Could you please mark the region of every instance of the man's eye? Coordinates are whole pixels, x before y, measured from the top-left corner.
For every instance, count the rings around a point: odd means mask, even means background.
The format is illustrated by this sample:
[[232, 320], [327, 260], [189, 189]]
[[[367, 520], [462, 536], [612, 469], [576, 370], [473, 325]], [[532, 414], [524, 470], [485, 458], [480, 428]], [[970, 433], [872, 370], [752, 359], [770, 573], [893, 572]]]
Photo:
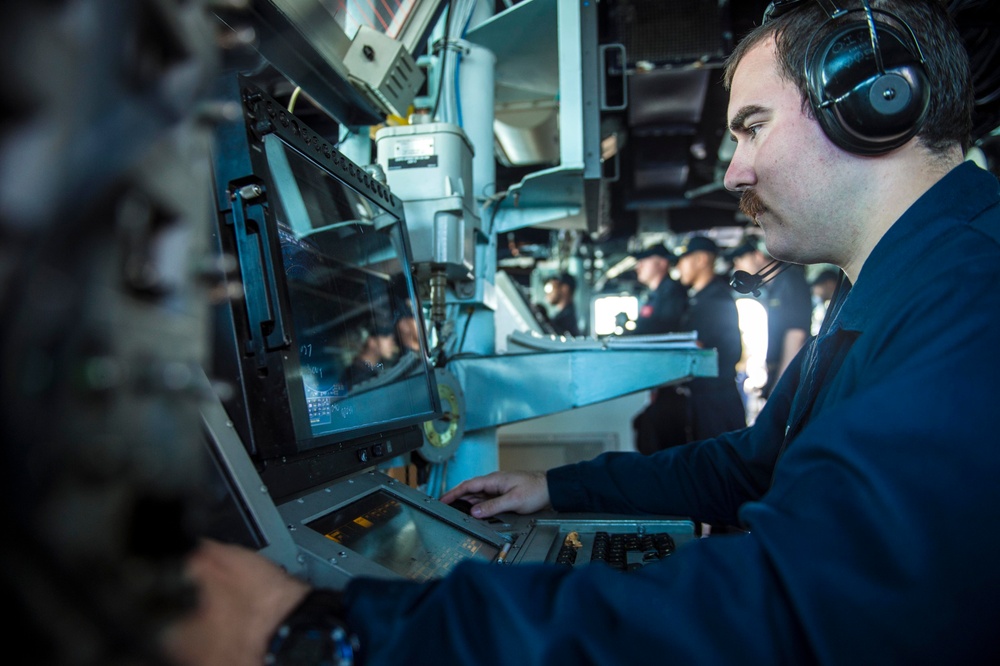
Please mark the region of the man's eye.
[[763, 124], [764, 123], [757, 123], [742, 128], [736, 133], [731, 133], [730, 136], [731, 141], [739, 144], [740, 136], [741, 134], [747, 138], [752, 139], [756, 137]]

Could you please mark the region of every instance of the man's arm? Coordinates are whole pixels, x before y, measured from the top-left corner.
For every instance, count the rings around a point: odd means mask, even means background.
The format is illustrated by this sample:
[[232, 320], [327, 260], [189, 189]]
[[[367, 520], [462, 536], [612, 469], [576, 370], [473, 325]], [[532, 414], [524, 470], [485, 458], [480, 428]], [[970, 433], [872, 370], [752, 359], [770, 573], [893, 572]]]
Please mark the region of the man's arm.
[[[921, 663], [928, 661], [994, 663], [999, 655], [993, 636], [999, 611], [995, 597], [1000, 575], [994, 563], [1000, 537], [981, 526], [996, 523], [1000, 496], [995, 480], [1000, 470], [989, 393], [997, 351], [986, 330], [963, 330], [930, 353], [907, 347], [896, 357], [880, 359], [876, 341], [857, 388], [837, 396], [804, 428], [773, 468], [773, 486], [756, 500], [742, 504], [740, 515], [750, 532], [689, 541], [667, 559], [625, 574], [602, 567], [502, 566], [467, 562], [433, 587], [398, 581], [357, 580], [347, 587], [351, 627], [375, 645], [366, 664], [508, 664], [512, 645], [521, 664], [632, 663], [660, 653], [679, 663]], [[612, 495], [627, 496], [634, 508], [657, 509], [661, 491], [675, 496], [668, 483], [687, 483], [682, 475], [662, 476], [663, 486], [640, 492], [648, 473], [623, 455], [579, 473], [583, 498], [596, 506], [629, 508], [612, 502]], [[701, 468], [705, 484], [748, 496], [752, 491], [712, 479], [705, 461], [692, 445], [684, 456]], [[944, 394], [928, 390], [954, 373], [964, 378]], [[765, 466], [742, 475], [759, 483]], [[785, 373], [774, 395], [780, 399], [791, 373]], [[687, 490], [693, 499], [705, 499], [698, 487]], [[553, 506], [563, 508], [553, 482]], [[967, 418], [952, 420], [941, 415], [960, 412]], [[941, 533], [942, 523], [961, 540]], [[600, 476], [604, 488], [586, 483]], [[911, 340], [926, 338], [921, 331], [909, 334]]]
[[188, 559], [188, 574], [197, 588], [198, 606], [186, 620], [172, 628], [164, 637], [164, 647], [168, 656], [180, 666], [259, 666], [263, 663], [269, 640], [282, 620], [306, 595], [310, 589], [307, 584], [290, 576], [271, 561], [251, 550], [238, 546], [206, 540]]
[[529, 514], [550, 506], [560, 511], [595, 511], [683, 515], [711, 522], [735, 524], [737, 508], [745, 501], [758, 497], [767, 487], [783, 436], [792, 397], [798, 382], [801, 355], [794, 362], [751, 428], [725, 434], [717, 438], [661, 451], [649, 456], [632, 453], [607, 453], [593, 460], [552, 469], [547, 472], [497, 472], [465, 481], [440, 498], [447, 504], [461, 498], [473, 505], [472, 514], [482, 519], [506, 511]]

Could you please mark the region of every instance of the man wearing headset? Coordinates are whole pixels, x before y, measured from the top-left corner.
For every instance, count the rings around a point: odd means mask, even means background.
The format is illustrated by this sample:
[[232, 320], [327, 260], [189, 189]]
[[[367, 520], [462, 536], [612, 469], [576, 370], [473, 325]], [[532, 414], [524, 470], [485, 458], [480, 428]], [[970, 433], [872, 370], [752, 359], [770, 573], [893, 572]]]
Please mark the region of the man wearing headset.
[[[1000, 356], [995, 340], [1000, 315], [1000, 188], [995, 177], [962, 159], [972, 116], [968, 60], [942, 6], [926, 0], [854, 2], [776, 3], [766, 22], [742, 41], [727, 66], [729, 128], [737, 146], [724, 181], [763, 230], [769, 253], [782, 261], [837, 264], [845, 274], [820, 335], [798, 355], [752, 427], [646, 456], [618, 452], [544, 473], [498, 473], [465, 481], [442, 499], [468, 499], [476, 516], [543, 509], [690, 515], [699, 521], [740, 525], [746, 532], [691, 541], [665, 560], [625, 574], [602, 567], [503, 566], [467, 563], [433, 584], [355, 579], [327, 611], [357, 638], [355, 659], [367, 664], [637, 663], [651, 656], [674, 663], [779, 664], [995, 663], [999, 662], [1000, 588], [1000, 447], [996, 443], [994, 384]], [[243, 646], [265, 651], [261, 627], [273, 628], [307, 591], [299, 582], [284, 579], [268, 587], [275, 604], [243, 604], [244, 623]], [[224, 601], [226, 580], [204, 574], [216, 560], [270, 576], [274, 571], [258, 558], [211, 544], [191, 566]], [[197, 663], [198, 641], [181, 642], [191, 663]]]

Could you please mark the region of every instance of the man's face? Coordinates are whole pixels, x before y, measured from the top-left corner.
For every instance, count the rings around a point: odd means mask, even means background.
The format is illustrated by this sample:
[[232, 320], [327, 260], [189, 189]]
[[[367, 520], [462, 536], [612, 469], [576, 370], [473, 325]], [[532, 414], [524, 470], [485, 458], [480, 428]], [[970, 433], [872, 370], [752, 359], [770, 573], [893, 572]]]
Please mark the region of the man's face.
[[638, 282], [644, 285], [649, 285], [656, 280], [663, 277], [669, 270], [669, 264], [666, 259], [656, 256], [650, 256], [637, 261], [635, 269]]
[[417, 320], [411, 316], [409, 317], [403, 317], [398, 320], [396, 324], [397, 333], [400, 341], [404, 349], [409, 349], [415, 351], [420, 351], [420, 343]]
[[762, 253], [755, 251], [751, 251], [733, 258], [733, 266], [735, 270], [744, 271], [748, 273], [755, 273], [762, 269], [765, 264], [767, 263]]
[[727, 189], [744, 192], [740, 207], [763, 229], [769, 253], [776, 258], [801, 263], [829, 262], [839, 265], [859, 234], [858, 220], [865, 220], [861, 204], [863, 191], [874, 187], [857, 157], [843, 151], [832, 144], [815, 120], [809, 116], [796, 87], [780, 76], [774, 54], [774, 40], [766, 40], [749, 50], [737, 67], [732, 82], [728, 115], [731, 131], [737, 147], [725, 177]]
[[559, 302], [561, 296], [560, 291], [560, 283], [556, 280], [550, 280], [545, 283], [544, 289], [546, 301], [551, 305], [553, 305]]
[[677, 262], [678, 280], [681, 284], [687, 287], [691, 286], [696, 280], [700, 267], [699, 256], [705, 253], [700, 252], [692, 252], [681, 257]]
[[378, 355], [381, 359], [389, 359], [395, 356], [398, 352], [398, 347], [394, 338], [392, 335], [376, 335]]
[[817, 284], [812, 287], [812, 291], [813, 295], [823, 302], [828, 301], [832, 298], [837, 283], [834, 281], [825, 281]]

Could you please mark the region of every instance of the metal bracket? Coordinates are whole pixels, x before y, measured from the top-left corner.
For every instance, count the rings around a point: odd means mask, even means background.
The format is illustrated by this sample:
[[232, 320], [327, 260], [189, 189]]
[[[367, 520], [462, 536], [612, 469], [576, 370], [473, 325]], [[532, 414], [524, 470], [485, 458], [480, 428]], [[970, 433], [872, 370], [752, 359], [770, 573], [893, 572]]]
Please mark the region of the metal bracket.
[[265, 352], [286, 347], [289, 343], [280, 311], [274, 269], [274, 261], [265, 221], [258, 222], [252, 230], [248, 221], [257, 221], [247, 215], [247, 209], [251, 206], [263, 206], [264, 187], [255, 183], [236, 188], [231, 195], [231, 220], [236, 233], [236, 242], [248, 318], [249, 338], [245, 352], [256, 357], [258, 367], [264, 367], [266, 363]]

